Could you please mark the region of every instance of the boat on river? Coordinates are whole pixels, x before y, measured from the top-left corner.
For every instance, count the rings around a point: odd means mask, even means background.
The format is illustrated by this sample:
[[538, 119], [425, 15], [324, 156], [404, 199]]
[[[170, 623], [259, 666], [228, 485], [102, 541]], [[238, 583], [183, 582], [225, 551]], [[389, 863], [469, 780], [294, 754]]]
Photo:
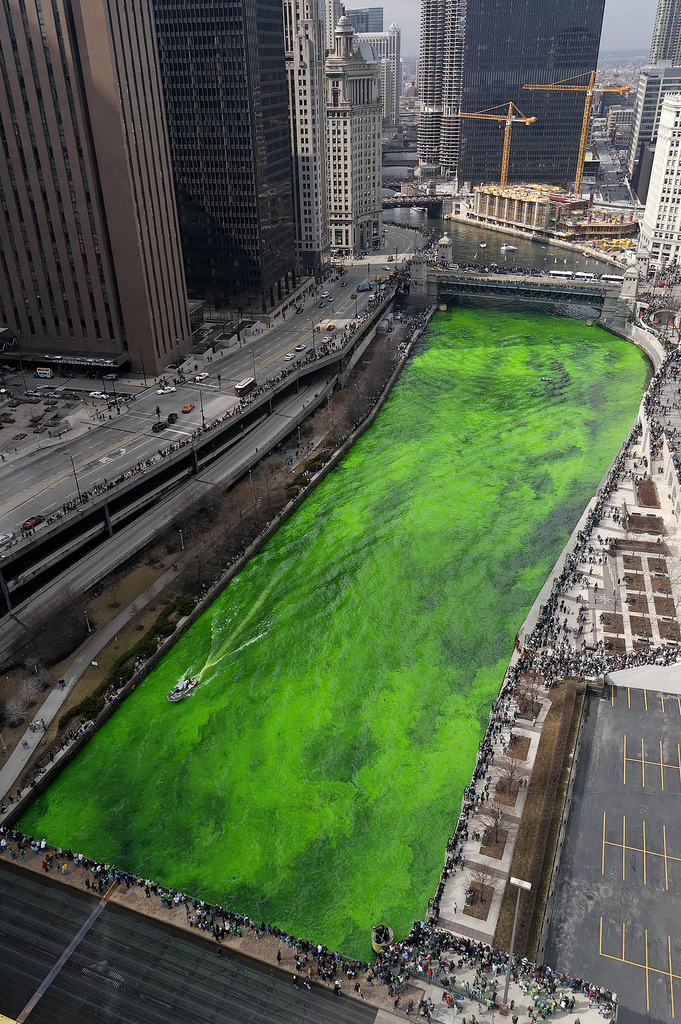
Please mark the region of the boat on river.
[[480, 248], [482, 248], [483, 249], [487, 247], [487, 243], [483, 242], [480, 243]]
[[177, 702], [185, 698], [198, 684], [198, 678], [188, 676], [179, 681], [176, 685], [170, 692], [166, 698], [171, 702]]
[[516, 247], [511, 244], [510, 244], [504, 243], [506, 244], [502, 244], [501, 249], [502, 252], [511, 251], [516, 251], [518, 247]]
[[419, 213], [423, 213], [427, 212], [425, 207], [417, 206], [412, 206], [411, 209], [415, 212]]

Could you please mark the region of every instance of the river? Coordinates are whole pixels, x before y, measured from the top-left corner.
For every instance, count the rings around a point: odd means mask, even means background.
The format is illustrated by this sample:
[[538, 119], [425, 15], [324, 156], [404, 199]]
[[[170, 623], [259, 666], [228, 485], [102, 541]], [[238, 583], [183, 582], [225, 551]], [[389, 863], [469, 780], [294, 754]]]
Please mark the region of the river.
[[[23, 830], [354, 954], [368, 957], [370, 927], [382, 920], [404, 935], [434, 891], [491, 702], [501, 683], [516, 631], [634, 418], [650, 367], [638, 349], [580, 321], [532, 313], [461, 307], [437, 314], [371, 430], [146, 679], [19, 823]], [[169, 704], [165, 694], [187, 671], [200, 677], [200, 686], [181, 704]]]

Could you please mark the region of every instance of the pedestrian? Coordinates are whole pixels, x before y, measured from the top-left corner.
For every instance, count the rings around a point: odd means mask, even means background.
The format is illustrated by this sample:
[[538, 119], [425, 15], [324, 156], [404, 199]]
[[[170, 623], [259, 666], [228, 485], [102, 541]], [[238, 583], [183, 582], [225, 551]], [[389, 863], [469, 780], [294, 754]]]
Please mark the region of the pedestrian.
[[293, 976], [292, 981], [294, 987], [299, 990], [297, 975], [294, 972]]
[[281, 950], [278, 949], [277, 952], [276, 956], [277, 964], [281, 966]]

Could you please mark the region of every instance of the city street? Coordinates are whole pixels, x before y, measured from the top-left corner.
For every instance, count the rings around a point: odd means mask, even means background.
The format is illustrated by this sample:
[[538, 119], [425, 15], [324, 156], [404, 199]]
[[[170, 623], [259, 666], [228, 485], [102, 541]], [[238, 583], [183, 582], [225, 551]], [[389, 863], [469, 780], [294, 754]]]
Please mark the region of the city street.
[[[308, 296], [299, 315], [291, 309], [275, 325], [252, 337], [242, 336], [242, 343], [206, 365], [206, 379], [187, 379], [185, 383], [172, 385], [172, 373], [165, 378], [177, 391], [158, 395], [159, 382], [149, 378], [145, 389], [140, 377], [124, 376], [114, 385], [118, 394], [136, 394], [136, 400], [123, 405], [119, 414], [104, 401], [90, 398], [90, 391], [101, 389], [111, 393], [113, 384], [79, 377], [68, 381], [57, 377], [46, 383], [25, 375], [30, 389], [54, 392], [81, 391], [90, 422], [88, 431], [36, 448], [36, 438], [30, 434], [16, 455], [6, 427], [0, 442], [6, 461], [0, 467], [0, 533], [17, 532], [30, 516], [48, 516], [77, 496], [77, 486], [83, 491], [158, 453], [158, 448], [190, 437], [203, 423], [224, 414], [238, 404], [233, 387], [241, 378], [254, 375], [258, 381], [277, 375], [288, 363], [286, 353], [295, 353], [296, 344], [312, 348], [312, 327], [322, 327], [316, 338], [322, 337], [331, 322], [340, 330], [364, 310], [372, 293], [355, 291], [358, 285], [399, 267], [394, 250], [402, 257], [413, 250], [416, 233], [408, 230], [386, 228], [386, 248], [361, 261], [352, 261], [341, 279], [319, 285], [315, 296]], [[178, 420], [158, 434], [151, 431], [158, 418], [157, 407], [163, 420], [175, 411]], [[5, 387], [20, 394], [24, 389], [21, 373], [6, 375]], [[96, 417], [100, 411], [110, 418], [101, 423]], [[194, 404], [191, 412], [181, 413], [183, 405]], [[322, 298], [322, 292], [330, 292], [330, 299]]]

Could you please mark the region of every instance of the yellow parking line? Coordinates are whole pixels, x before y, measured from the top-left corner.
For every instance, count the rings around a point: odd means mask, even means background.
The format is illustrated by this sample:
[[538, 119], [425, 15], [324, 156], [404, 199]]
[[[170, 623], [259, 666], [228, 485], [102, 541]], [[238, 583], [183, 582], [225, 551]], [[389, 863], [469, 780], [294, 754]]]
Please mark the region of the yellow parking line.
[[646, 885], [647, 883], [647, 869], [646, 846], [646, 829], [645, 820], [643, 820], [643, 876], [643, 884]]
[[668, 937], [668, 949], [669, 971], [670, 986], [671, 1008], [671, 1015], [673, 1019], [675, 1017], [674, 1002], [674, 989], [673, 984], [674, 978], [672, 970], [671, 941], [669, 934]]
[[611, 706], [614, 706], [614, 687], [611, 687]]
[[645, 928], [645, 967], [646, 989], [646, 1009], [650, 1011], [649, 994], [649, 970], [648, 947], [648, 932]]
[[606, 813], [604, 810], [603, 815], [603, 821], [602, 844], [602, 876], [604, 873], [604, 867], [605, 845], [605, 837], [606, 817]]
[[641, 740], [641, 756], [642, 778], [642, 787], [645, 788], [645, 765], [644, 746], [644, 742], [642, 737]]
[[662, 744], [661, 739], [659, 743], [660, 755], [660, 764], [661, 784], [661, 788], [664, 792], [664, 784], [663, 763]]
[[627, 689], [628, 707], [630, 710], [631, 706], [631, 692], [629, 687]]
[[644, 702], [646, 712], [648, 710], [647, 699], [647, 691], [645, 688], [643, 692], [644, 696]]
[[663, 713], [665, 712], [665, 708], [664, 695], [660, 693], [661, 703], [661, 708]]
[[665, 887], [668, 891], [668, 872], [667, 855], [666, 832], [666, 825], [663, 825], [663, 850], [665, 873]]

